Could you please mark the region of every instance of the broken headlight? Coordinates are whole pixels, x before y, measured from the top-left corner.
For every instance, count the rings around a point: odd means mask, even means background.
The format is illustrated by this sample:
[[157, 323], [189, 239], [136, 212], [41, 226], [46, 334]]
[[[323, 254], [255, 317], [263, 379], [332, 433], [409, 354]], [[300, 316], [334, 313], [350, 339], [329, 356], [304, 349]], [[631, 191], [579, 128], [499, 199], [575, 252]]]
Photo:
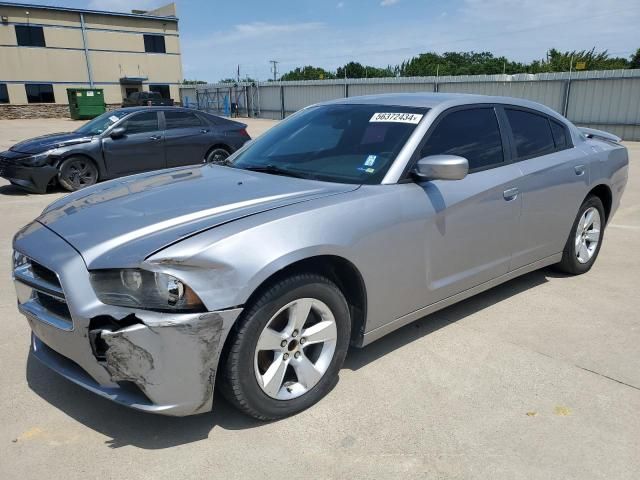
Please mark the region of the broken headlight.
[[138, 269], [124, 269], [120, 270], [106, 270], [92, 271], [90, 277], [93, 288], [99, 300], [104, 303], [111, 305], [161, 311], [188, 312], [196, 312], [205, 310], [203, 303], [190, 287], [171, 275]]

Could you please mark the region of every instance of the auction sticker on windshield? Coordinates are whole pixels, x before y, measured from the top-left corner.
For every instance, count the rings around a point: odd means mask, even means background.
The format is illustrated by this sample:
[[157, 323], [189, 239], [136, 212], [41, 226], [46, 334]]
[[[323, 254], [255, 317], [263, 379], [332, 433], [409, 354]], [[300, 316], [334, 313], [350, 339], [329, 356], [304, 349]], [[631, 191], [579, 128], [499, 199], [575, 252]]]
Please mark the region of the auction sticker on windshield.
[[403, 123], [418, 124], [423, 116], [422, 114], [406, 113], [401, 113], [382, 112], [378, 113], [374, 113], [369, 122], [392, 122]]

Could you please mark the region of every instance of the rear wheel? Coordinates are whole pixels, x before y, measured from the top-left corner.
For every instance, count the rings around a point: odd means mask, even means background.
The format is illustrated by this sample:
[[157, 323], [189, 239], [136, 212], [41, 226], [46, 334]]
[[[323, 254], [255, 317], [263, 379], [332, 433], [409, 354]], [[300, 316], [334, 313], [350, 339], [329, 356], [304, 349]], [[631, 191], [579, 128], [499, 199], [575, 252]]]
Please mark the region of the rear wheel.
[[87, 158], [79, 156], [70, 157], [63, 161], [59, 168], [58, 181], [62, 187], [69, 191], [75, 191], [92, 185], [96, 183], [98, 179], [98, 171], [93, 161]]
[[224, 164], [224, 161], [229, 157], [230, 153], [228, 150], [222, 147], [215, 147], [208, 152], [205, 158], [205, 163]]
[[336, 285], [324, 277], [311, 274], [300, 274], [288, 278], [273, 285], [248, 306], [235, 330], [224, 366], [223, 393], [239, 409], [249, 415], [262, 420], [272, 420], [293, 415], [313, 405], [326, 395], [334, 385], [348, 349], [351, 325], [348, 305], [342, 293]]
[[594, 264], [602, 244], [605, 224], [605, 219], [604, 208], [601, 200], [595, 196], [589, 196], [581, 206], [564, 249], [561, 262], [557, 265], [560, 270], [566, 273], [573, 274], [579, 274], [587, 272]]

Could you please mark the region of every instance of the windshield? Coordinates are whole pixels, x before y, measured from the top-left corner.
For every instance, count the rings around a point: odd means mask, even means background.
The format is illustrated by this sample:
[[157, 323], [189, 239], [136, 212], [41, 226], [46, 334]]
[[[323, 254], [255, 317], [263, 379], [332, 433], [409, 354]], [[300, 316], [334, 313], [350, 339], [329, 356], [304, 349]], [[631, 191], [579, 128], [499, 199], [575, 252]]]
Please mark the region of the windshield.
[[115, 111], [107, 112], [95, 118], [76, 130], [75, 132], [86, 135], [98, 135], [102, 133], [119, 120], [131, 112], [119, 110], [121, 111]]
[[245, 150], [240, 152], [230, 162], [233, 167], [291, 176], [343, 183], [366, 184], [380, 183], [395, 158], [427, 110], [423, 108], [373, 105], [345, 104], [315, 106], [302, 111], [279, 124], [260, 137]]

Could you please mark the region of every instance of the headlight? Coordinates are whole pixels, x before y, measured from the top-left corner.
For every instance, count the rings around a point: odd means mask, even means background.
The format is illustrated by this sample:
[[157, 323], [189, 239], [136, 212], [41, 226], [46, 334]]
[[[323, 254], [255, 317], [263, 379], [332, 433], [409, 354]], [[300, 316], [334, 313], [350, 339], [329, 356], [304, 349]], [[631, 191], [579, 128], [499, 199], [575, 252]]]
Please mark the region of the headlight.
[[91, 272], [90, 278], [94, 291], [101, 302], [111, 305], [161, 311], [199, 312], [205, 310], [204, 306], [198, 296], [186, 285], [178, 279], [168, 274], [151, 272], [138, 269], [124, 269], [122, 270], [104, 270]]
[[28, 157], [22, 158], [19, 160], [22, 165], [29, 166], [41, 166], [47, 163], [47, 160], [54, 150], [53, 149], [47, 151], [36, 154]]

